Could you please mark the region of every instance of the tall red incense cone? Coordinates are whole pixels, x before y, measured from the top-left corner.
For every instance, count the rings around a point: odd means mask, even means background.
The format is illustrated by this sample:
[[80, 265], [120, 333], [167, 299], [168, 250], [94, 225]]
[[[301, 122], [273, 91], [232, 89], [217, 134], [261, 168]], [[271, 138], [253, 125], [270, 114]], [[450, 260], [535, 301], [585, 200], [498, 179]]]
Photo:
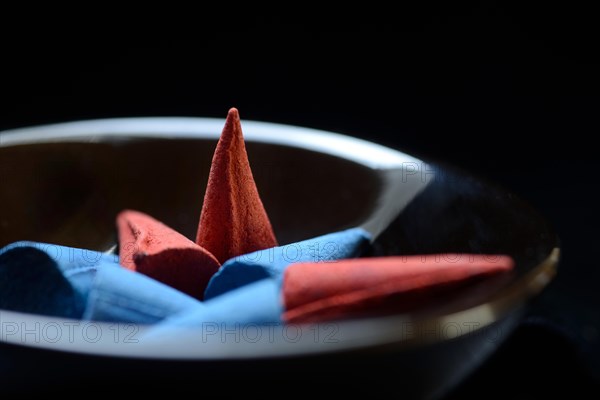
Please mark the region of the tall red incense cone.
[[125, 210], [118, 215], [117, 219], [120, 253], [120, 263], [126, 268], [140, 272], [198, 299], [202, 299], [204, 291], [211, 276], [219, 269], [220, 265], [214, 256], [179, 233], [144, 213], [129, 210]]
[[239, 114], [236, 108], [231, 108], [214, 154], [198, 228], [196, 243], [209, 251], [222, 263], [233, 257], [259, 250], [277, 246], [277, 242], [272, 227], [257, 190], [250, 167], [244, 142]]
[[286, 310], [283, 316], [284, 321], [295, 323], [317, 322], [364, 314], [384, 309], [388, 311], [405, 312], [417, 309], [436, 299], [440, 295], [461, 287], [478, 279], [509, 271], [513, 268], [514, 263], [510, 257], [498, 255], [449, 254], [400, 257], [384, 257], [341, 260], [327, 265], [320, 263], [300, 263], [291, 265], [285, 272], [282, 291]]

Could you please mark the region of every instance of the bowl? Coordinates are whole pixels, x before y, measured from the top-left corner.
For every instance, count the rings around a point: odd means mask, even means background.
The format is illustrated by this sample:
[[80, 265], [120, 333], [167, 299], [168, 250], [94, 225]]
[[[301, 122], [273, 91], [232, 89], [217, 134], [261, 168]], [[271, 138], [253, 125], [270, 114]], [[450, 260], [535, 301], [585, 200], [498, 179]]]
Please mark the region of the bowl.
[[[346, 387], [366, 379], [391, 388], [401, 385], [403, 396], [434, 398], [442, 396], [481, 363], [512, 332], [530, 302], [555, 275], [559, 254], [557, 237], [546, 220], [514, 194], [472, 174], [356, 138], [300, 127], [253, 121], [242, 121], [248, 154], [258, 189], [279, 241], [284, 244], [359, 225], [374, 235], [369, 256], [451, 253], [509, 254], [515, 261], [514, 273], [457, 292], [416, 313], [385, 315], [320, 324], [229, 330], [211, 327], [181, 334], [176, 340], [143, 340], [143, 326], [76, 321], [0, 310], [0, 350], [9, 364], [0, 362], [0, 372], [14, 389], [57, 388], [64, 383], [93, 381], [100, 375], [133, 388], [174, 384], [182, 388], [200, 378], [244, 377], [250, 379], [295, 379], [306, 372], [333, 382], [342, 374]], [[115, 215], [124, 208], [142, 210], [191, 238], [195, 233], [213, 152], [224, 122], [220, 119], [160, 117], [91, 120], [23, 128], [0, 133], [0, 171], [3, 183], [0, 199], [0, 247], [22, 239], [109, 252], [116, 244]], [[393, 382], [381, 377], [384, 370], [398, 376]], [[22, 377], [31, 375], [37, 371], [35, 385]]]

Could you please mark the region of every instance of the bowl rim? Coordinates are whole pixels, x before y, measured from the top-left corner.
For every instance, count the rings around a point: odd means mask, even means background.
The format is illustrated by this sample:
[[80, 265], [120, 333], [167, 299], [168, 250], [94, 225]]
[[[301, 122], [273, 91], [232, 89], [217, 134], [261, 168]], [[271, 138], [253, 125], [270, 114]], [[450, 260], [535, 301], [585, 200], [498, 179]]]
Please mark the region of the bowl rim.
[[[279, 326], [255, 327], [266, 340], [223, 340], [222, 334], [206, 337], [206, 328], [200, 336], [197, 330], [183, 330], [175, 343], [162, 340], [144, 339], [145, 327], [132, 324], [116, 324], [73, 320], [0, 310], [0, 342], [89, 355], [181, 360], [250, 359], [315, 354], [390, 346], [402, 348], [420, 346], [465, 336], [491, 325], [523, 306], [549, 283], [556, 273], [560, 250], [556, 246], [544, 260], [519, 279], [493, 296], [489, 301], [466, 309], [440, 316], [415, 318], [407, 314], [342, 321], [320, 324], [294, 326], [296, 333], [300, 330], [300, 337], [290, 340], [287, 328]], [[123, 138], [200, 139], [218, 139], [223, 125], [223, 119], [194, 117], [137, 117], [85, 120], [43, 125], [0, 131], [0, 148], [35, 143], [76, 142], [94, 143]], [[322, 130], [267, 122], [245, 120], [241, 122], [246, 141], [269, 143], [295, 147], [344, 158], [375, 170], [412, 168], [423, 161], [397, 150], [358, 138]], [[453, 330], [441, 328], [433, 335], [421, 336], [419, 327], [451, 327]], [[61, 338], [44, 338], [44, 329], [59, 332]], [[142, 336], [126, 338], [130, 330]], [[98, 337], [88, 337], [96, 332], [105, 332]], [[334, 329], [337, 337], [323, 337], [331, 334]]]
[[[75, 121], [19, 128], [0, 131], [0, 147], [34, 143], [46, 143], [68, 141], [96, 142], [109, 136], [122, 137], [149, 138], [196, 139], [200, 138], [217, 140], [220, 136], [224, 121], [217, 118], [191, 117], [124, 117]], [[423, 162], [412, 156], [379, 144], [361, 139], [328, 131], [269, 122], [242, 120], [242, 127], [245, 140], [249, 141], [276, 144], [301, 148], [344, 158], [374, 169], [396, 168], [404, 166], [408, 163], [418, 163]]]

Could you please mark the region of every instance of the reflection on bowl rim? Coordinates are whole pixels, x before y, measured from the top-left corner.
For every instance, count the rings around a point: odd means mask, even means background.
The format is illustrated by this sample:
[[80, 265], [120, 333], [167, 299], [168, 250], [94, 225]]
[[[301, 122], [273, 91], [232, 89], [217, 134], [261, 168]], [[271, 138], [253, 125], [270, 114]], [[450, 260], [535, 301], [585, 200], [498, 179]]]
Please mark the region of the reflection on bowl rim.
[[[113, 356], [170, 359], [237, 359], [312, 354], [330, 351], [342, 351], [391, 345], [404, 347], [436, 342], [459, 337], [477, 331], [498, 321], [523, 305], [546, 286], [555, 274], [560, 250], [554, 247], [547, 258], [521, 278], [493, 296], [488, 302], [447, 315], [414, 319], [409, 314], [351, 320], [318, 325], [329, 329], [321, 332], [314, 326], [297, 326], [292, 338], [280, 327], [269, 327], [259, 335], [266, 340], [223, 340], [223, 335], [199, 335], [197, 330], [183, 331], [176, 343], [132, 338], [126, 337], [145, 328], [125, 324], [91, 323], [0, 310], [0, 341], [21, 345], [71, 352]], [[143, 118], [120, 118], [80, 121], [30, 127], [0, 132], [0, 147], [36, 143], [67, 142], [100, 142], [110, 138], [125, 137], [175, 139], [218, 139], [223, 123], [222, 119], [183, 117], [147, 117]], [[399, 169], [422, 161], [396, 150], [363, 140], [329, 132], [294, 126], [254, 121], [242, 121], [245, 140], [297, 147], [341, 157], [373, 169]], [[460, 329], [440, 329], [436, 334], [421, 338], [418, 327], [457, 327]], [[44, 327], [50, 327], [63, 336], [43, 339]], [[305, 334], [298, 337], [298, 329]], [[329, 337], [332, 333], [335, 329], [335, 337]]]

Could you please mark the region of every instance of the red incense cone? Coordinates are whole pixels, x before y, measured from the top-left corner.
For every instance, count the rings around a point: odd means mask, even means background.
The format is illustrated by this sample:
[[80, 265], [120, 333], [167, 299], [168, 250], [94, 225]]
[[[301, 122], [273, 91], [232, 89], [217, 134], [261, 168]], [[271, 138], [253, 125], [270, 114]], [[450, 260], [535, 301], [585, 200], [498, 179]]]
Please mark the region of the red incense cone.
[[211, 276], [219, 269], [220, 265], [216, 258], [207, 251], [179, 233], [144, 213], [129, 210], [125, 210], [118, 215], [117, 219], [120, 253], [120, 263], [126, 268], [142, 273], [198, 299], [202, 299], [204, 291]]
[[246, 152], [239, 115], [237, 109], [231, 108], [214, 154], [197, 233], [196, 243], [209, 251], [222, 263], [231, 258], [244, 254], [276, 246], [277, 242], [267, 215], [259, 196], [252, 174]]
[[401, 257], [391, 257], [350, 259], [324, 265], [320, 263], [300, 263], [292, 265], [285, 271], [283, 285], [283, 294], [285, 310], [283, 317], [285, 321], [294, 323], [323, 321], [384, 310], [399, 312], [407, 312], [423, 306], [452, 289], [456, 289], [476, 280], [512, 270], [514, 263], [510, 257], [502, 255], [441, 254]]

